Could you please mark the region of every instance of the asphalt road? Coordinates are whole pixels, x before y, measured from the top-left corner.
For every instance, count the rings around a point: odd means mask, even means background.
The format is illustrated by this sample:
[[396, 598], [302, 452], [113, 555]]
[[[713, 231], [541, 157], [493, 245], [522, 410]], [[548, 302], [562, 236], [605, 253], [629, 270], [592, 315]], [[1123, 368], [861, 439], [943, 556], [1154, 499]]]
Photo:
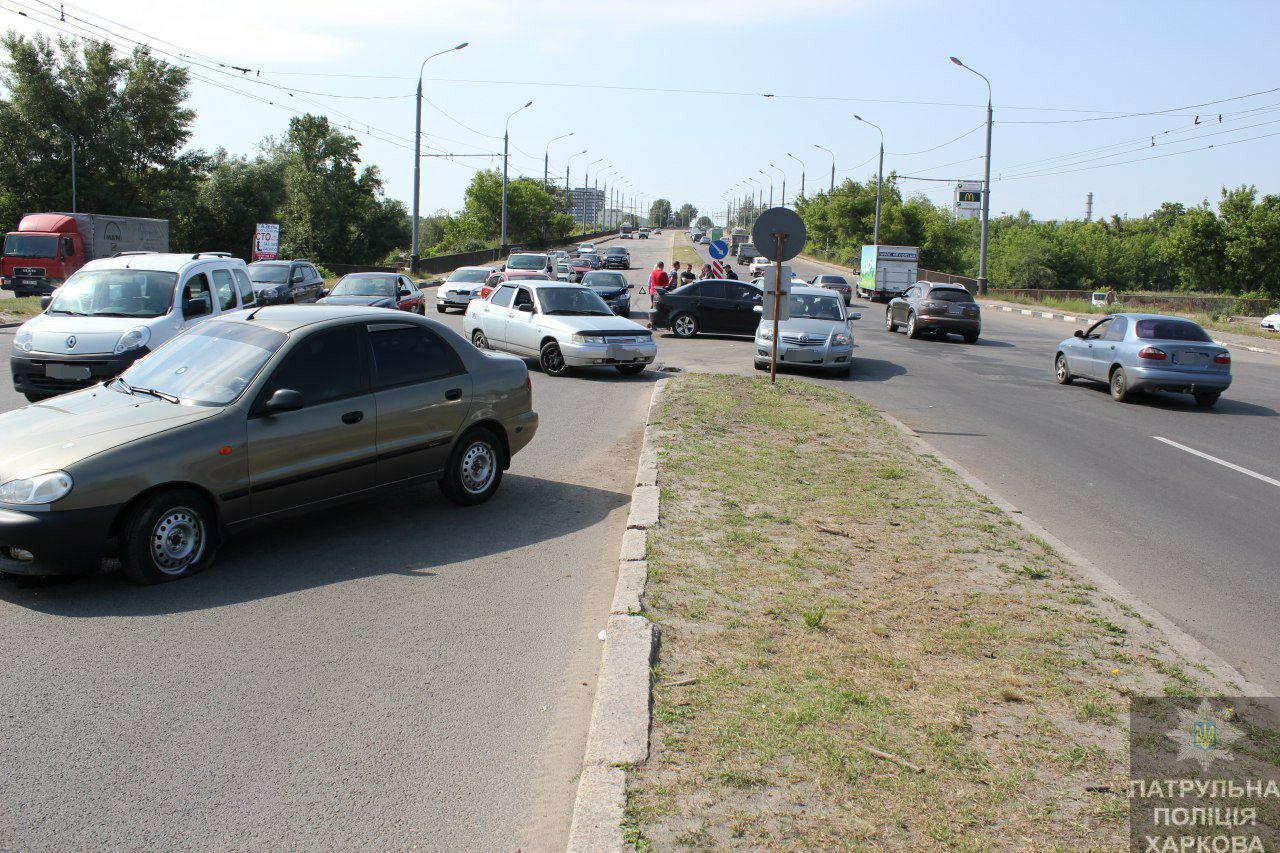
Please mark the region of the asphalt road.
[[[1077, 328], [1065, 322], [986, 310], [981, 341], [972, 347], [958, 341], [913, 340], [884, 331], [884, 306], [856, 300], [854, 371], [850, 380], [814, 379], [844, 388], [908, 424], [942, 452], [958, 461], [1024, 512], [1260, 684], [1280, 693], [1280, 532], [1280, 487], [1195, 454], [1193, 450], [1275, 481], [1280, 479], [1280, 356], [1233, 349], [1233, 384], [1213, 410], [1197, 409], [1187, 396], [1159, 394], [1133, 405], [1113, 403], [1104, 386], [1083, 382], [1061, 387], [1053, 382], [1052, 365], [1057, 344]], [[679, 341], [667, 335], [658, 341], [663, 359], [689, 367], [752, 373], [749, 342]], [[790, 265], [805, 279], [836, 269], [796, 258]]]
[[[140, 589], [111, 574], [36, 589], [0, 581], [0, 849], [404, 849], [459, 850], [564, 849], [599, 661], [598, 633], [607, 617], [647, 405], [656, 373], [624, 378], [610, 368], [564, 380], [532, 373], [540, 433], [515, 460], [494, 500], [480, 508], [457, 509], [430, 486], [291, 522], [232, 541], [210, 571], [180, 583]], [[0, 385], [0, 409], [22, 405], [7, 378]], [[0, 330], [0, 350], [7, 354], [14, 330]]]

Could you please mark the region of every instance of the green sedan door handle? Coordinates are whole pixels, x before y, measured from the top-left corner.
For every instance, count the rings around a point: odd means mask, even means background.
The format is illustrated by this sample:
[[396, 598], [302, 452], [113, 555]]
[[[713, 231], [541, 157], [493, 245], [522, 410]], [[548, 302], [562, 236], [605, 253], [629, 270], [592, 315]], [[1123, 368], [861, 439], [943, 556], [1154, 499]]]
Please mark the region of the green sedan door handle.
[[349, 412], [342, 415], [342, 421], [346, 424], [354, 424], [358, 423], [363, 419], [364, 415], [363, 411], [352, 411], [354, 412]]
[[462, 388], [454, 388], [446, 391], [444, 396], [448, 400], [457, 400], [461, 398], [462, 394]]

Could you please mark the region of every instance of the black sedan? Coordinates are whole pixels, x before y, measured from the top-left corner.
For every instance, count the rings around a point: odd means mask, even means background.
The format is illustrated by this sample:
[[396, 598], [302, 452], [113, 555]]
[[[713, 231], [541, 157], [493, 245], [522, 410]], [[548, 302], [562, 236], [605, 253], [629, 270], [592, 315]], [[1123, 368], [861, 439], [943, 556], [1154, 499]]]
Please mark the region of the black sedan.
[[658, 328], [669, 328], [675, 336], [682, 338], [692, 337], [700, 332], [749, 335], [753, 335], [760, 321], [758, 310], [762, 305], [763, 291], [757, 286], [743, 281], [706, 279], [695, 281], [656, 296], [653, 314], [653, 327]]
[[982, 330], [980, 308], [967, 289], [959, 285], [919, 281], [902, 295], [890, 301], [886, 310], [886, 330], [893, 333], [903, 325], [909, 338], [918, 338], [927, 332], [943, 337], [951, 333], [960, 334], [966, 343], [976, 343]]
[[581, 284], [594, 290], [608, 305], [614, 314], [625, 317], [630, 315], [630, 292], [634, 286], [627, 282], [625, 276], [619, 272], [609, 271], [590, 271], [582, 279]]
[[309, 261], [296, 259], [256, 261], [248, 265], [248, 272], [258, 305], [314, 302], [323, 296], [324, 282], [316, 267]]
[[352, 273], [342, 278], [335, 286], [331, 293], [319, 300], [317, 304], [389, 308], [425, 315], [425, 295], [406, 277], [396, 273], [369, 273]]

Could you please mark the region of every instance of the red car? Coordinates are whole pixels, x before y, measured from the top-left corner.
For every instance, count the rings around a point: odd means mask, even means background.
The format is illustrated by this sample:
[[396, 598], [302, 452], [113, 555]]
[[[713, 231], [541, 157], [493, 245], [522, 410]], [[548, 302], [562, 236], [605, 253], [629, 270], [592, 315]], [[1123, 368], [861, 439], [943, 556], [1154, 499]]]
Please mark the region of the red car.
[[394, 273], [369, 272], [349, 274], [343, 277], [325, 297], [319, 300], [317, 304], [341, 305], [353, 305], [391, 308], [425, 315], [426, 302], [424, 293], [406, 276]]
[[546, 274], [538, 272], [531, 272], [512, 270], [497, 272], [489, 277], [478, 293], [478, 298], [485, 299], [503, 282], [518, 280], [536, 280], [547, 281], [551, 279]]

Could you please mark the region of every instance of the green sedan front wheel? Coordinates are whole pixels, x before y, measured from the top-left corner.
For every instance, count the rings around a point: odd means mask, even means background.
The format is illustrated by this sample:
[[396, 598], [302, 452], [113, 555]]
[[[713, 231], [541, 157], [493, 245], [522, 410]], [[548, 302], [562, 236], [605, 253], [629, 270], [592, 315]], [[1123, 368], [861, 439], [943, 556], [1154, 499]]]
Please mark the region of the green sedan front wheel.
[[217, 536], [214, 512], [205, 498], [193, 489], [174, 488], [161, 491], [146, 497], [129, 509], [121, 522], [119, 540], [119, 554], [122, 572], [130, 581], [143, 585], [158, 584], [188, 576], [202, 570], [213, 562]]

